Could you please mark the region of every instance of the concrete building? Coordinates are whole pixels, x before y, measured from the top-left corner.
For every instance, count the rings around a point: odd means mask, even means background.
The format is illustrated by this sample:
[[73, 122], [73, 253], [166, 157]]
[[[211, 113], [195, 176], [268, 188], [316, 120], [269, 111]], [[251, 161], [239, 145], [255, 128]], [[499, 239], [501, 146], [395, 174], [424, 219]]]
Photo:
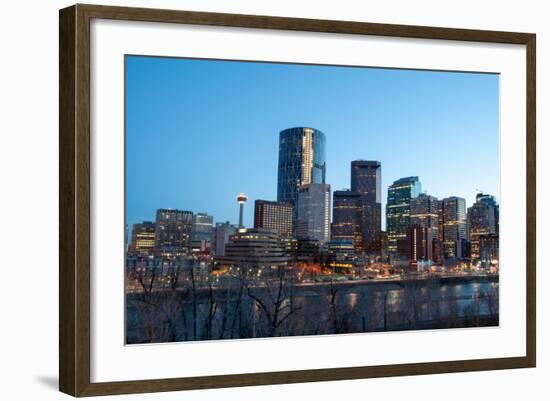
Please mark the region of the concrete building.
[[160, 252], [167, 253], [185, 253], [188, 246], [190, 245], [193, 221], [193, 213], [189, 211], [183, 211], [175, 209], [158, 209], [156, 215], [155, 238], [155, 246]]
[[408, 231], [409, 260], [418, 261], [427, 261], [434, 260], [433, 253], [433, 238], [434, 240], [433, 232], [431, 228], [415, 224], [410, 227]]
[[216, 263], [236, 269], [245, 275], [250, 274], [256, 274], [260, 271], [267, 269], [271, 269], [288, 266], [289, 259], [285, 253], [285, 247], [278, 233], [274, 230], [262, 228], [253, 228], [249, 229], [239, 229], [235, 234], [231, 235], [228, 242], [225, 246], [225, 251], [224, 256], [216, 258]]
[[155, 247], [155, 222], [145, 221], [144, 222], [135, 224], [132, 225], [131, 239], [131, 243], [129, 249], [130, 252], [135, 254], [146, 255], [152, 254]]
[[234, 225], [229, 222], [224, 222], [222, 223], [216, 223], [213, 234], [213, 239], [211, 247], [211, 252], [214, 256], [219, 257], [224, 256], [225, 252], [225, 247], [229, 240], [230, 236], [236, 233], [238, 228]]
[[286, 203], [262, 200], [255, 200], [254, 217], [254, 228], [265, 228], [274, 230], [283, 237], [290, 238], [293, 236], [293, 205]]

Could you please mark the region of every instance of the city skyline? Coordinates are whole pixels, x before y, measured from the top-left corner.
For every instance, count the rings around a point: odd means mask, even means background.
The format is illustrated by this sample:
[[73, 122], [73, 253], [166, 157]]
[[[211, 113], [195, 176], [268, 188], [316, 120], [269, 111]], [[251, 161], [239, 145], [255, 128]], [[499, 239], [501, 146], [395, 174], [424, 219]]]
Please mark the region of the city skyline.
[[249, 197], [243, 225], [252, 227], [254, 200], [273, 200], [277, 199], [277, 166], [279, 131], [308, 122], [307, 126], [318, 129], [326, 135], [326, 182], [333, 192], [350, 188], [350, 162], [357, 159], [376, 160], [382, 163], [382, 228], [386, 228], [384, 215], [388, 186], [395, 180], [412, 175], [418, 176], [424, 190], [440, 199], [451, 196], [464, 197], [468, 206], [473, 204], [478, 189], [499, 198], [498, 183], [498, 75], [380, 69], [158, 58], [127, 56], [126, 61], [127, 123], [126, 144], [126, 208], [128, 225], [153, 220], [157, 209], [168, 208], [208, 213], [217, 222], [238, 222], [237, 194], [244, 191]]

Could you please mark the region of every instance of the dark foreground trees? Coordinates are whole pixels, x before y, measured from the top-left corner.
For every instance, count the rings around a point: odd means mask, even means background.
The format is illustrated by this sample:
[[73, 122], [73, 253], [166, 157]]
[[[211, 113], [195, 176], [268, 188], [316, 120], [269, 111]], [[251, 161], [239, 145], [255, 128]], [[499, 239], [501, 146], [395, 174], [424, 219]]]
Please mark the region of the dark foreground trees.
[[164, 269], [158, 267], [144, 271], [133, 277], [133, 285], [126, 295], [127, 314], [126, 321], [128, 343], [143, 343], [250, 338], [304, 335], [354, 333], [358, 332], [498, 325], [498, 284], [485, 285], [480, 290], [457, 297], [451, 284], [446, 290], [438, 281], [410, 282], [399, 284], [382, 283], [366, 284], [334, 281], [331, 277], [323, 282], [303, 284], [292, 269], [276, 269], [260, 276], [240, 271], [236, 274], [204, 278], [192, 266], [188, 268]]

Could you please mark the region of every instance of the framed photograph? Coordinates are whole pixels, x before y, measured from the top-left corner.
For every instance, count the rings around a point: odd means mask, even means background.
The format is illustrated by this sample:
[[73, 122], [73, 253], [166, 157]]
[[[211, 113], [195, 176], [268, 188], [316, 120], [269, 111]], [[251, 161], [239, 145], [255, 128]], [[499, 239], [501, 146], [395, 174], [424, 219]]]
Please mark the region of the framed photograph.
[[133, 393], [533, 367], [536, 361], [535, 266], [535, 34], [86, 5], [76, 5], [60, 11], [60, 391], [76, 396]]

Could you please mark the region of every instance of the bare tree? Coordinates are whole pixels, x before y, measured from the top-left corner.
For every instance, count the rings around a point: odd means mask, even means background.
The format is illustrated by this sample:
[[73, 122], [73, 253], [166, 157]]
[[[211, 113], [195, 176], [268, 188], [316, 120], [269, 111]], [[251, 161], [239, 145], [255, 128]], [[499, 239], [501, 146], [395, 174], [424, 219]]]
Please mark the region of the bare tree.
[[293, 280], [288, 280], [286, 268], [279, 267], [276, 272], [276, 277], [267, 276], [261, 282], [262, 285], [258, 285], [260, 282], [245, 281], [245, 286], [248, 297], [252, 299], [259, 310], [261, 311], [266, 323], [266, 336], [272, 337], [279, 335], [279, 328], [301, 308], [301, 306], [296, 306], [291, 300], [291, 296], [293, 288]]

